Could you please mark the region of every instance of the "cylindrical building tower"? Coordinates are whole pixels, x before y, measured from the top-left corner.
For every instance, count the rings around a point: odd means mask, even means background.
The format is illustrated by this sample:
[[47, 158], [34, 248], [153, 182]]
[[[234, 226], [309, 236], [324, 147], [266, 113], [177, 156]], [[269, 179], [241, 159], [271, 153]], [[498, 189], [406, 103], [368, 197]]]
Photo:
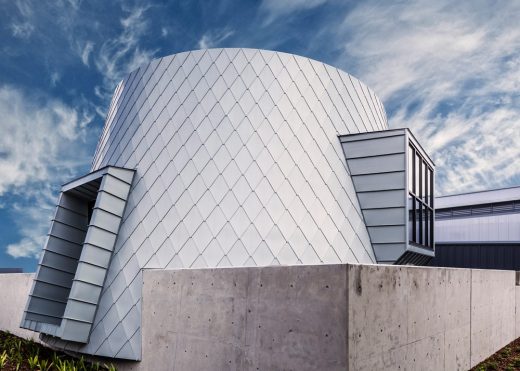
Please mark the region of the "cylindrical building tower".
[[88, 344], [66, 343], [55, 337], [45, 336], [45, 340], [84, 353], [130, 359], [140, 359], [141, 270], [148, 268], [162, 269], [338, 263], [345, 262], [375, 263], [376, 259], [338, 135], [385, 130], [388, 124], [383, 106], [373, 92], [357, 79], [331, 66], [306, 58], [279, 52], [250, 49], [212, 49], [181, 53], [155, 60], [128, 75], [116, 88], [92, 164], [92, 173], [109, 166], [135, 170], [90, 333]]

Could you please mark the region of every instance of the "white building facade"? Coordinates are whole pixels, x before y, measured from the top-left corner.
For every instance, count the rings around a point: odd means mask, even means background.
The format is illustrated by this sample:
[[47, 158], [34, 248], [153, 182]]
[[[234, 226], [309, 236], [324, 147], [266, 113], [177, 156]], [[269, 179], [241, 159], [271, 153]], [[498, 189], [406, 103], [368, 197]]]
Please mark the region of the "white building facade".
[[59, 347], [88, 354], [134, 360], [141, 359], [141, 293], [143, 269], [165, 269], [342, 263], [416, 263], [433, 255], [433, 241], [424, 246], [409, 239], [408, 180], [415, 175], [407, 166], [411, 142], [424, 166], [433, 172], [433, 164], [407, 130], [389, 132], [384, 107], [375, 94], [356, 78], [323, 63], [290, 54], [252, 49], [213, 49], [181, 53], [155, 60], [128, 75], [116, 88], [92, 164], [91, 173], [64, 187], [21, 326], [43, 333], [43, 340]]
[[520, 270], [520, 186], [438, 197], [436, 201], [437, 217], [435, 230], [438, 249], [438, 255], [429, 263], [436, 266], [468, 268], [511, 270]]

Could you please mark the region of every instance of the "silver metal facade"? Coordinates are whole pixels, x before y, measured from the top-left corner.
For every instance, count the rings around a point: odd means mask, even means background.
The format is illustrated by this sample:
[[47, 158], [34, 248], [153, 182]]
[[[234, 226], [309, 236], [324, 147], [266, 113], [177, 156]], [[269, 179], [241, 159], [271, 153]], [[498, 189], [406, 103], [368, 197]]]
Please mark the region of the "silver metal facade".
[[435, 230], [437, 242], [442, 243], [520, 243], [520, 187], [509, 188], [446, 196], [436, 198], [436, 208], [441, 211], [452, 210], [452, 216], [437, 218]]
[[108, 166], [63, 186], [55, 213], [21, 323], [21, 327], [69, 341], [87, 343], [113, 250], [134, 174], [134, 170], [122, 169]]
[[410, 226], [408, 205], [409, 183], [408, 148], [411, 143], [421, 154], [433, 170], [435, 166], [407, 128], [340, 136], [340, 139], [360, 205], [371, 240], [377, 262], [391, 264], [398, 262], [402, 264], [417, 263], [434, 255], [433, 248], [423, 248], [409, 241], [409, 228], [415, 228]]
[[141, 359], [141, 307], [142, 269], [153, 269], [311, 264], [350, 262], [375, 263], [376, 259], [338, 136], [348, 134], [387, 129], [386, 115], [380, 100], [363, 83], [338, 69], [310, 59], [283, 53], [250, 49], [213, 49], [181, 53], [153, 61], [133, 72], [117, 86], [93, 161], [92, 171], [109, 166], [137, 169], [94, 321], [88, 344], [66, 343], [50, 337], [44, 338], [56, 346], [90, 354], [128, 359]]

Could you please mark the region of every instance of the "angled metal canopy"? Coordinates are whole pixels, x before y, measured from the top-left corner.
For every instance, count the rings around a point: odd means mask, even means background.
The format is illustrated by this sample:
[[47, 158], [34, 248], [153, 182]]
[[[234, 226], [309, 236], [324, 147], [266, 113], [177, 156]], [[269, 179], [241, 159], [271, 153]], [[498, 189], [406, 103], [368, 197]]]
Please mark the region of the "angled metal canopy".
[[[434, 256], [433, 223], [434, 219], [433, 202], [433, 190], [435, 165], [408, 129], [395, 129], [345, 135], [340, 137], [348, 168], [352, 179], [375, 254], [378, 263], [424, 265]], [[431, 186], [424, 187], [425, 191], [417, 192], [424, 204], [418, 209], [410, 206], [415, 192], [411, 184], [423, 184], [426, 178]], [[431, 238], [416, 238], [414, 229], [431, 230]], [[417, 159], [420, 159], [422, 167], [413, 166], [415, 159], [410, 157], [409, 148], [415, 148]], [[430, 169], [431, 178], [418, 175], [416, 169]]]
[[134, 170], [108, 166], [63, 185], [41, 260], [38, 267], [31, 292], [22, 318], [21, 327], [53, 336], [69, 341], [87, 343], [105, 278], [112, 254], [134, 174]]

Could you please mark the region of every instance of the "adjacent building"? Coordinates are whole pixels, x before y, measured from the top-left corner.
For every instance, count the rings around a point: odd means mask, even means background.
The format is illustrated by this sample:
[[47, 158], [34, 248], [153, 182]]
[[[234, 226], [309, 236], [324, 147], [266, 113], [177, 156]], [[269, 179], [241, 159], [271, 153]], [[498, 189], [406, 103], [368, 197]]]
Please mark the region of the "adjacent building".
[[436, 198], [436, 224], [435, 228], [436, 250], [435, 259], [431, 260], [430, 265], [451, 267], [520, 270], [520, 187], [507, 188], [453, 195]]
[[375, 94], [359, 80], [331, 66], [310, 59], [284, 53], [251, 49], [213, 49], [188, 52], [157, 59], [129, 74], [116, 88], [92, 163], [91, 172], [63, 186], [21, 326], [42, 333], [42, 339], [56, 347], [88, 354], [134, 360], [141, 359], [142, 269], [165, 269], [342, 263], [426, 264], [434, 254], [434, 163], [407, 129], [388, 130], [385, 108]]

